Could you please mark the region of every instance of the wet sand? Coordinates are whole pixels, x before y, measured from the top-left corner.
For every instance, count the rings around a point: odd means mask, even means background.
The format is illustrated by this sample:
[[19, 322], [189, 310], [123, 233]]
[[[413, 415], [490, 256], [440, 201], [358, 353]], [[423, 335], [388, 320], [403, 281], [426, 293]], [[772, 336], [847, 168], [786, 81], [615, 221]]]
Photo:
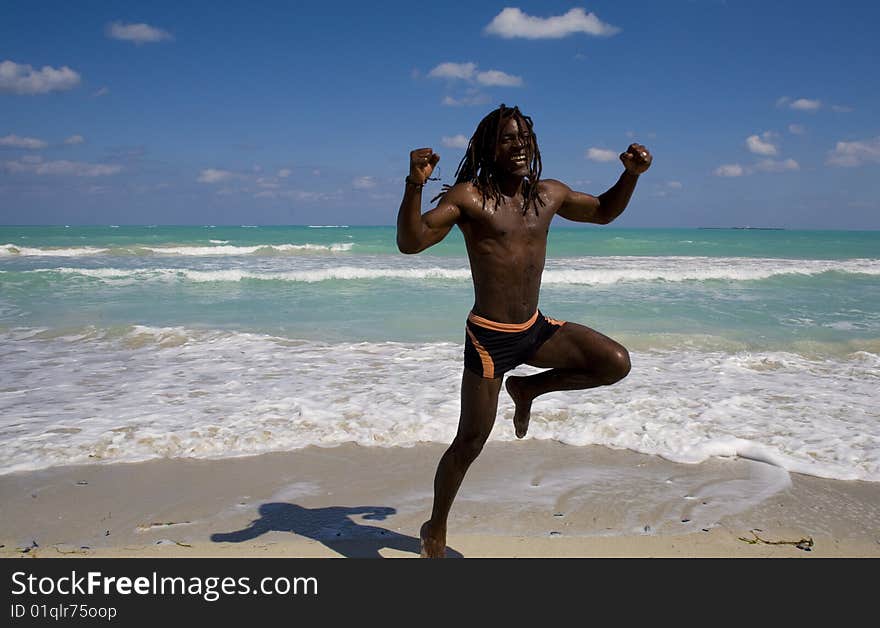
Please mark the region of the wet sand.
[[[418, 557], [418, 527], [430, 512], [433, 474], [444, 446], [427, 444], [409, 448], [367, 448], [351, 445], [219, 460], [156, 460], [142, 463], [72, 466], [0, 476], [0, 557], [241, 557]], [[829, 480], [787, 472], [764, 463], [742, 459], [713, 459], [697, 465], [682, 465], [651, 456], [600, 447], [572, 447], [549, 441], [528, 440], [510, 443], [490, 442], [465, 479], [450, 517], [448, 544], [451, 557], [880, 557], [880, 483]]]

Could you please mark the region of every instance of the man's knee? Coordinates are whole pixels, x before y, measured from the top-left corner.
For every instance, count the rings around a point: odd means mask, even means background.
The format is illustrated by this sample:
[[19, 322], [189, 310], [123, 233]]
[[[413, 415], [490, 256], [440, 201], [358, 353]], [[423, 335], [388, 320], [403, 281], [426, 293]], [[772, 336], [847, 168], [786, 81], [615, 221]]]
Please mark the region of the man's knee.
[[631, 371], [631, 362], [628, 350], [621, 346], [615, 353], [614, 361], [617, 372], [617, 377], [616, 381], [619, 381], [625, 378]]
[[477, 433], [463, 435], [459, 434], [454, 440], [452, 445], [456, 458], [468, 464], [472, 462], [479, 456], [488, 437], [488, 433]]
[[631, 372], [631, 362], [629, 352], [624, 347], [620, 346], [612, 351], [607, 364], [607, 369], [605, 372], [606, 384], [613, 384], [625, 378]]

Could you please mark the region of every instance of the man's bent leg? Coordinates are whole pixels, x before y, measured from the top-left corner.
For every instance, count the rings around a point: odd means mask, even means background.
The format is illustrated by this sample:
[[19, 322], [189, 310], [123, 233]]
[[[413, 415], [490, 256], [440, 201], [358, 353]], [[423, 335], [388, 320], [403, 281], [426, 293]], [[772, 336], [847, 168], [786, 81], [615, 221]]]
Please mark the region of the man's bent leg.
[[431, 519], [423, 524], [420, 533], [423, 557], [441, 557], [445, 556], [447, 518], [456, 494], [468, 468], [480, 453], [493, 428], [502, 378], [485, 379], [465, 368], [462, 379], [460, 418], [457, 435], [439, 462], [434, 481], [434, 499]]
[[631, 366], [628, 352], [622, 345], [598, 332], [582, 325], [568, 322], [543, 344], [527, 363], [533, 366], [552, 369], [530, 376], [512, 376], [507, 378], [506, 387], [515, 404], [514, 424], [517, 437], [522, 438], [527, 432], [532, 402], [537, 397], [551, 391], [584, 389], [613, 384], [627, 376]]

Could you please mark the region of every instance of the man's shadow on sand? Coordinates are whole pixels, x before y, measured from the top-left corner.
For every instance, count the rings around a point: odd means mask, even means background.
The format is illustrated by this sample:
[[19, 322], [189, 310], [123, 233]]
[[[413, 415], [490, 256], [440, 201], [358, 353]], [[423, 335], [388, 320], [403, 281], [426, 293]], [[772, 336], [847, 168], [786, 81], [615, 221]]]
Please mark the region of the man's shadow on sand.
[[[270, 531], [290, 532], [316, 540], [343, 556], [351, 558], [382, 558], [379, 550], [385, 548], [395, 549], [416, 554], [420, 554], [420, 543], [419, 538], [400, 534], [382, 527], [358, 524], [351, 519], [349, 515], [362, 515], [365, 520], [383, 520], [388, 516], [397, 513], [395, 508], [366, 506], [346, 507], [307, 508], [288, 503], [264, 503], [259, 508], [260, 518], [254, 521], [246, 528], [232, 532], [211, 534], [212, 542], [242, 542], [251, 540]], [[447, 558], [462, 558], [460, 552], [447, 548]]]

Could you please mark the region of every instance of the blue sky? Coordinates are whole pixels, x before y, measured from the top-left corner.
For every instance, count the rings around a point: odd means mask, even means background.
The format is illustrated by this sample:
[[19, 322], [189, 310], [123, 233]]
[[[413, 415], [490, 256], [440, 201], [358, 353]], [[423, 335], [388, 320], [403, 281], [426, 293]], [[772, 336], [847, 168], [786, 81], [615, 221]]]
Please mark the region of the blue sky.
[[655, 164], [642, 179], [628, 210], [613, 224], [630, 227], [758, 226], [796, 228], [880, 229], [880, 82], [877, 77], [879, 9], [875, 3], [757, 2], [707, 0], [623, 3], [606, 0], [586, 3], [542, 2], [224, 3], [6, 2], [0, 22], [0, 224], [394, 224], [411, 149], [431, 145], [441, 156], [439, 176], [449, 183], [477, 122], [499, 103], [516, 104], [533, 118], [547, 177], [559, 179], [582, 191], [599, 194], [612, 185], [623, 168], [615, 156], [634, 140], [652, 150]]

